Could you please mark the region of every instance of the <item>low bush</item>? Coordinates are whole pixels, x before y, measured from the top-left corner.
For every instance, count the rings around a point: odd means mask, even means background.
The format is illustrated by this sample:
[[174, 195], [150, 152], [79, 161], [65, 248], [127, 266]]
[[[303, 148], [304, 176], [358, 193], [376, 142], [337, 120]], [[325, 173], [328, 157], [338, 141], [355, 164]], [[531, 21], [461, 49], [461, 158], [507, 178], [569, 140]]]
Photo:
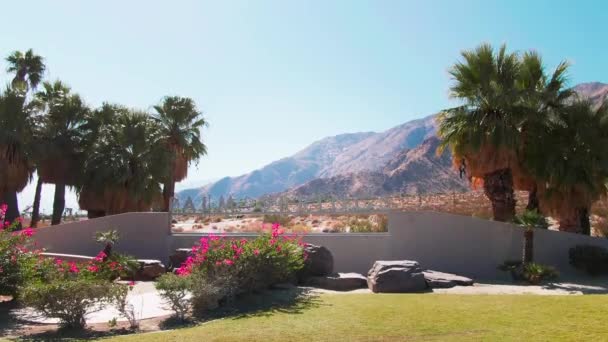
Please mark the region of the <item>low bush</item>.
[[37, 282], [29, 284], [22, 289], [22, 299], [25, 305], [32, 307], [43, 314], [47, 317], [58, 318], [61, 326], [69, 328], [81, 328], [86, 325], [85, 316], [89, 312], [101, 309], [103, 305], [112, 303], [112, 295], [113, 291], [117, 291], [120, 285], [105, 281], [94, 280], [83, 278], [78, 278], [70, 281], [55, 280], [48, 283], [42, 282]]
[[569, 263], [576, 268], [584, 271], [591, 275], [599, 275], [608, 273], [608, 250], [600, 246], [586, 245], [578, 245], [569, 250]]
[[29, 227], [22, 230], [17, 230], [21, 223], [20, 219], [10, 223], [4, 221], [7, 208], [6, 204], [0, 207], [0, 295], [17, 296], [19, 287], [26, 283], [32, 276], [33, 265], [38, 261], [40, 251], [31, 249], [31, 238], [35, 231]]
[[263, 216], [263, 221], [264, 223], [275, 224], [285, 227], [289, 226], [291, 223], [291, 218], [287, 216], [283, 215], [273, 214], [267, 214]]
[[177, 318], [184, 321], [191, 308], [191, 303], [188, 294], [192, 287], [190, 277], [181, 277], [172, 273], [168, 273], [163, 275], [156, 280], [155, 286], [161, 296], [175, 313]]
[[550, 266], [534, 263], [523, 263], [520, 261], [507, 261], [499, 267], [500, 270], [507, 271], [511, 273], [512, 278], [516, 281], [524, 281], [533, 285], [539, 284], [544, 281], [551, 280], [557, 278], [559, 274], [556, 269]]

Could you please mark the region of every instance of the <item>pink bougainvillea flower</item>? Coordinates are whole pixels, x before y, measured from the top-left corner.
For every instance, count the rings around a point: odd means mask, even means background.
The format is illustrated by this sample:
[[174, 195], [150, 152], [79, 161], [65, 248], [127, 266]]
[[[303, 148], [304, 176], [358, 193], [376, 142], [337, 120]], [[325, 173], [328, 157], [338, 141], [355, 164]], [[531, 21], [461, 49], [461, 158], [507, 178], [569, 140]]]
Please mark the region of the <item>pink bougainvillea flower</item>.
[[224, 264], [229, 265], [233, 265], [234, 263], [233, 261], [229, 259], [225, 259], [224, 262]]
[[91, 265], [86, 268], [91, 272], [96, 273], [100, 270], [99, 269], [98, 266], [94, 265]]
[[69, 267], [69, 272], [74, 273], [79, 273], [80, 270], [78, 268], [74, 262], [70, 262], [69, 265], [70, 269]]
[[130, 281], [128, 285], [131, 287], [135, 286], [136, 282], [135, 284], [135, 281]]
[[281, 252], [282, 248], [279, 244], [276, 248], [277, 252]]
[[55, 264], [58, 265], [58, 266], [63, 264], [63, 260], [58, 258], [55, 259]]
[[255, 249], [253, 252], [255, 256], [256, 254], [256, 256], [260, 254], [260, 253], [259, 249]]
[[108, 256], [106, 254], [104, 251], [100, 251], [96, 257], [93, 259], [96, 261], [101, 261]]
[[218, 266], [222, 265], [222, 262], [220, 261], [216, 261], [215, 265]]
[[34, 235], [34, 230], [31, 228], [27, 228], [23, 230], [21, 234], [24, 236], [29, 237], [30, 237]]

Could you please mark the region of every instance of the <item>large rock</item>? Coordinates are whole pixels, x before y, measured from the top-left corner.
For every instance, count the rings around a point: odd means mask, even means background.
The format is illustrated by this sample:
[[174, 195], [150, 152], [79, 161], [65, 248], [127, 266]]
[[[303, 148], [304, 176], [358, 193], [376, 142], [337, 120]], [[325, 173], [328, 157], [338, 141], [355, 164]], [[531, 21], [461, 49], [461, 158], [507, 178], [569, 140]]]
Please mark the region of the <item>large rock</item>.
[[474, 281], [469, 278], [453, 274], [440, 272], [432, 270], [423, 270], [424, 277], [429, 287], [434, 288], [450, 288], [456, 286], [469, 286], [473, 285]]
[[309, 244], [304, 245], [304, 250], [307, 254], [307, 257], [304, 268], [302, 271], [302, 276], [305, 278], [312, 276], [325, 276], [329, 275], [333, 273], [333, 267], [334, 263], [332, 254], [326, 247]]
[[175, 269], [180, 267], [186, 260], [189, 256], [192, 256], [192, 250], [189, 248], [179, 248], [174, 251], [176, 252], [169, 257], [170, 263], [169, 268], [171, 269]]
[[159, 277], [166, 272], [165, 266], [158, 260], [147, 260], [141, 259], [143, 260], [138, 260], [139, 268], [136, 272], [135, 276], [135, 280], [154, 280]]
[[369, 289], [375, 293], [399, 293], [418, 292], [425, 291], [427, 287], [423, 272], [417, 261], [403, 260], [397, 261], [376, 261], [368, 273], [367, 282]]
[[315, 276], [307, 278], [305, 282], [305, 285], [336, 291], [348, 291], [367, 287], [367, 278], [361, 274], [355, 273], [338, 273], [327, 276], [319, 277], [321, 276]]

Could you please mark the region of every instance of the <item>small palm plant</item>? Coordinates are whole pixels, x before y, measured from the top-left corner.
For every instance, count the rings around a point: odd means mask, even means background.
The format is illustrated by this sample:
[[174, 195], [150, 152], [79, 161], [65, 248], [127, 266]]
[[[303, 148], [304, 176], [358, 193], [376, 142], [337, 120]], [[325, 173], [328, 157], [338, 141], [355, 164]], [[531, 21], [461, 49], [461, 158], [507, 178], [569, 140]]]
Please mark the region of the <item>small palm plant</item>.
[[120, 237], [118, 232], [115, 230], [110, 230], [103, 232], [96, 232], [95, 239], [97, 243], [104, 244], [103, 254], [104, 253], [103, 261], [105, 261], [111, 256], [113, 246], [117, 243]]
[[527, 210], [520, 215], [516, 216], [515, 223], [525, 228], [524, 237], [524, 245], [522, 259], [523, 264], [530, 264], [533, 260], [533, 248], [534, 232], [534, 228], [546, 229], [548, 228], [548, 224], [544, 216], [536, 210]]

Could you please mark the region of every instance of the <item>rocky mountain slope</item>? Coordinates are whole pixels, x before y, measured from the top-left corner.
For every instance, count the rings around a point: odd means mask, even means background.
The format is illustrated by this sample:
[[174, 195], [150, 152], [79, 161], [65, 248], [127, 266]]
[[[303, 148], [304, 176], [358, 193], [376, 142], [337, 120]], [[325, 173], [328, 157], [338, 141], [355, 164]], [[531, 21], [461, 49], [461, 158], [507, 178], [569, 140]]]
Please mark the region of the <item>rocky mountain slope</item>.
[[394, 193], [411, 194], [420, 194], [456, 191], [465, 191], [468, 187], [468, 181], [459, 177], [458, 173], [451, 168], [451, 158], [448, 152], [438, 156], [436, 151], [440, 142], [438, 138], [433, 136], [427, 139], [420, 145], [412, 149], [404, 150], [386, 163], [380, 171], [366, 171], [344, 174], [326, 178], [319, 178], [284, 193], [289, 196], [300, 197], [312, 197], [328, 195], [341, 198], [350, 196], [355, 197], [380, 196]]
[[[295, 187], [290, 193], [303, 195], [317, 193], [323, 189], [328, 193], [356, 195], [361, 194], [373, 195], [392, 192], [421, 193], [441, 192], [462, 189], [464, 184], [451, 169], [448, 154], [436, 158], [431, 148], [437, 144], [437, 139], [428, 139], [436, 136], [436, 116], [432, 115], [425, 118], [411, 121], [382, 132], [369, 132], [337, 135], [320, 140], [294, 155], [274, 162], [250, 173], [236, 177], [227, 177], [201, 188], [184, 190], [177, 194], [182, 201], [191, 196], [196, 203], [200, 203], [202, 195], [209, 194], [214, 198], [231, 195], [237, 198], [248, 197], [256, 197], [267, 194], [286, 191]], [[573, 88], [582, 95], [591, 99], [597, 106], [608, 97], [608, 84], [594, 82], [579, 84]]]

